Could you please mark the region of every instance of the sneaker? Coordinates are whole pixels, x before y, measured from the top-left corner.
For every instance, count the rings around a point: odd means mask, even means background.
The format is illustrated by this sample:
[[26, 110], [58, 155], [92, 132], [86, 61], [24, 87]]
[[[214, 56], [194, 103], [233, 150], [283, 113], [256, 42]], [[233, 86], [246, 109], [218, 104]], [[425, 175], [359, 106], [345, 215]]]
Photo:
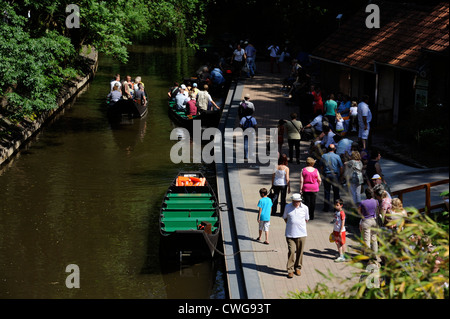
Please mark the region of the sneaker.
[[301, 273], [300, 269], [296, 269], [295, 272], [295, 273], [297, 276], [301, 276]]
[[289, 275], [287, 276], [290, 280], [291, 279], [294, 277], [294, 273], [292, 272], [287, 274]]
[[344, 262], [347, 260], [343, 257], [342, 256], [338, 257], [338, 258], [333, 261], [335, 262]]

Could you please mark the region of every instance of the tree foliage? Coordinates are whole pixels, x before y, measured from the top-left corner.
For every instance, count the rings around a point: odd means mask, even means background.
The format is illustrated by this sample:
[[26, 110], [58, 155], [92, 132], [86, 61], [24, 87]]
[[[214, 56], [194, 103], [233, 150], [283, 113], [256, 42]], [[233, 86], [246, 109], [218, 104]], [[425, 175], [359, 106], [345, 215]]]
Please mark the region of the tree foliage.
[[[397, 223], [397, 230], [391, 231], [384, 229], [379, 232], [379, 248], [378, 255], [383, 257], [385, 261], [383, 266], [363, 254], [356, 256], [351, 260], [354, 267], [359, 270], [360, 280], [352, 286], [348, 293], [333, 291], [322, 283], [305, 292], [288, 293], [289, 298], [309, 298], [324, 299], [343, 298], [370, 299], [448, 299], [449, 271], [449, 251], [448, 212], [439, 212], [439, 218], [431, 218], [420, 213], [416, 209], [411, 209], [411, 214], [408, 218], [390, 222], [389, 227]], [[438, 223], [433, 219], [439, 219]]]
[[73, 57], [75, 52], [69, 39], [59, 34], [55, 31], [49, 31], [37, 37], [32, 37], [30, 32], [26, 31], [26, 18], [17, 14], [12, 6], [6, 6], [4, 19], [7, 22], [0, 25], [0, 75], [0, 96], [6, 96], [10, 105], [15, 109], [17, 117], [56, 107], [56, 96], [64, 80], [76, 74], [73, 68], [66, 65], [65, 61]]
[[173, 0], [158, 1], [148, 0], [124, 0], [108, 1], [80, 0], [75, 3], [79, 9], [79, 27], [67, 28], [66, 19], [74, 12], [65, 10], [74, 1], [70, 0], [10, 1], [0, 0], [1, 13], [0, 20], [0, 99], [7, 99], [10, 108], [18, 118], [45, 110], [53, 109], [56, 105], [56, 97], [63, 82], [77, 75], [77, 57], [83, 45], [93, 46], [98, 51], [111, 56], [121, 62], [126, 62], [128, 58], [127, 48], [138, 34], [148, 34], [154, 38], [158, 38], [184, 34], [188, 45], [195, 47], [197, 38], [205, 32], [206, 26], [204, 16], [208, 1], [197, 0], [177, 3]]

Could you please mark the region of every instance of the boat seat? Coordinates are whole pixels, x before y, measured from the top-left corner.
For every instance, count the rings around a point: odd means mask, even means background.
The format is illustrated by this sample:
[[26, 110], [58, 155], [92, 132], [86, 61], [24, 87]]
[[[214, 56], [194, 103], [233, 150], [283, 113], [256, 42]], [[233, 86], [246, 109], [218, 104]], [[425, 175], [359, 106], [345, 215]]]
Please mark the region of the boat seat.
[[162, 217], [161, 222], [165, 225], [166, 229], [168, 227], [174, 227], [178, 229], [180, 228], [178, 227], [187, 227], [190, 229], [197, 229], [197, 226], [202, 222], [208, 222], [214, 225], [218, 222], [218, 217]]
[[[196, 227], [162, 227], [162, 228], [165, 232], [169, 233], [177, 231], [184, 231], [193, 230], [197, 230]], [[216, 231], [217, 227], [212, 226], [212, 232], [214, 233]]]
[[184, 201], [180, 202], [171, 202], [167, 201], [166, 204], [166, 209], [177, 210], [185, 210], [206, 209], [214, 209], [214, 202], [190, 202], [188, 203]]
[[213, 199], [205, 198], [201, 198], [189, 197], [187, 198], [170, 198], [165, 201], [167, 204], [174, 203], [185, 203], [190, 205], [193, 204], [201, 204], [205, 203], [214, 204], [215, 201]]
[[201, 223], [199, 222], [205, 221], [213, 223], [214, 221], [214, 223], [218, 221], [218, 217], [168, 217], [164, 216], [162, 219], [163, 222], [167, 221], [172, 222], [196, 222]]
[[215, 213], [215, 210], [202, 210], [200, 211], [196, 210], [192, 211], [186, 210], [167, 210], [169, 211], [164, 210], [163, 213], [164, 217], [193, 217], [197, 218], [206, 217], [213, 217]]
[[211, 194], [207, 193], [168, 193], [167, 196], [169, 198], [211, 198], [212, 196]]

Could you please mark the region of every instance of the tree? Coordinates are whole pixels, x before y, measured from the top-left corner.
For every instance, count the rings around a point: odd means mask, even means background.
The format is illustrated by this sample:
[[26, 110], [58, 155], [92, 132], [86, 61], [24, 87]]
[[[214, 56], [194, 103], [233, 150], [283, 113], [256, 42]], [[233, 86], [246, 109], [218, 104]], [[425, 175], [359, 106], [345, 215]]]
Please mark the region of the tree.
[[14, 117], [18, 119], [56, 107], [56, 96], [64, 83], [77, 75], [79, 67], [77, 58], [83, 46], [93, 46], [97, 50], [113, 57], [121, 62], [126, 62], [128, 58], [127, 46], [132, 44], [132, 40], [136, 35], [149, 33], [153, 38], [167, 37], [181, 35], [191, 47], [195, 47], [197, 38], [205, 32], [204, 16], [208, 1], [197, 0], [184, 2], [169, 0], [162, 1], [142, 0], [122, 0], [110, 1], [78, 0], [77, 6], [79, 17], [79, 25], [74, 28], [67, 27], [66, 20], [71, 13], [66, 11], [72, 0], [9, 1], [0, 0], [2, 11], [0, 30], [0, 100], [6, 100], [10, 111], [14, 113]]
[[0, 27], [0, 96], [5, 96], [14, 111], [17, 118], [44, 110], [56, 107], [56, 95], [65, 79], [75, 75], [75, 69], [65, 66], [67, 59], [72, 59], [75, 52], [69, 39], [59, 34], [55, 31], [49, 31], [37, 37], [32, 37], [30, 33], [26, 31], [27, 18], [16, 13], [13, 5], [5, 4], [3, 22]]

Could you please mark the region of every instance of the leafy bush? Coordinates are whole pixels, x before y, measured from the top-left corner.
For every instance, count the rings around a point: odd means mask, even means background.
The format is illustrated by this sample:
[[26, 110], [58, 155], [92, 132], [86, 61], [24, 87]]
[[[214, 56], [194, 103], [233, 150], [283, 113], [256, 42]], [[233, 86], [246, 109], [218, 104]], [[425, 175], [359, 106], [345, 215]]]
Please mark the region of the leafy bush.
[[[331, 291], [324, 283], [319, 283], [316, 287], [305, 292], [291, 292], [287, 295], [291, 298], [314, 298], [319, 299], [342, 298], [373, 299], [444, 299], [449, 297], [448, 291], [449, 277], [449, 234], [443, 227], [444, 225], [438, 223], [428, 216], [421, 214], [413, 208], [412, 213], [407, 219], [397, 221], [397, 231], [383, 230], [379, 232], [379, 249], [378, 254], [384, 262], [382, 264], [364, 255], [359, 255], [353, 258], [351, 263], [359, 272], [360, 279], [358, 283], [354, 284], [347, 295], [339, 291]], [[392, 221], [389, 226], [395, 225]]]

